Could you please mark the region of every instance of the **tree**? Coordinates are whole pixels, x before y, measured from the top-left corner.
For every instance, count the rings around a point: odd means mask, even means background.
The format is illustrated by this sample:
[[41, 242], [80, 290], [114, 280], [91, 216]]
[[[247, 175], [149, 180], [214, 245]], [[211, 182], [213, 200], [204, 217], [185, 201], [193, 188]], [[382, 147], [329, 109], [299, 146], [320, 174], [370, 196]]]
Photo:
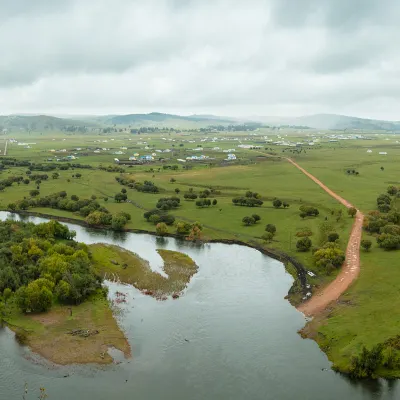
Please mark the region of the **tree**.
[[372, 245], [372, 242], [370, 240], [364, 239], [361, 242], [361, 246], [365, 251], [369, 251]]
[[354, 207], [350, 207], [348, 210], [348, 214], [350, 217], [354, 217], [357, 213], [357, 209]]
[[168, 229], [167, 225], [163, 222], [161, 222], [156, 225], [156, 231], [157, 235], [162, 236], [163, 236], [168, 233]]
[[181, 221], [176, 224], [176, 233], [180, 235], [185, 235], [189, 233], [192, 227], [192, 225], [186, 222], [182, 221]]
[[256, 223], [261, 220], [261, 217], [257, 214], [253, 214], [252, 217], [254, 219], [255, 223]]
[[273, 204], [273, 207], [276, 208], [280, 208], [282, 205], [282, 201], [278, 199], [275, 199], [272, 204]]
[[120, 215], [117, 214], [112, 217], [111, 226], [112, 229], [116, 231], [120, 231], [123, 230], [124, 227], [127, 222], [127, 220], [124, 216]]
[[92, 196], [91, 194], [91, 198], [92, 200], [96, 200], [97, 198], [97, 196], [93, 194]]
[[180, 193], [180, 189], [178, 188], [176, 188], [175, 191], [176, 194], [179, 194]]
[[104, 201], [107, 202], [108, 201], [108, 197], [104, 197]]
[[243, 224], [245, 224], [247, 226], [254, 225], [256, 221], [255, 221], [253, 217], [245, 216], [242, 220]]
[[127, 192], [128, 191], [124, 188], [122, 188], [121, 191], [121, 193], [126, 194]]
[[176, 182], [176, 179], [175, 178], [171, 178], [170, 181], [170, 183], [172, 183]]
[[288, 203], [284, 201], [282, 204], [284, 208], [288, 208], [290, 206], [289, 203]]
[[30, 180], [28, 179], [24, 179], [23, 182], [24, 184], [28, 185], [30, 182]]
[[115, 201], [119, 203], [120, 202], [125, 201], [127, 199], [127, 195], [123, 193], [117, 193], [114, 197]]
[[31, 197], [35, 197], [39, 195], [40, 194], [39, 190], [35, 189], [33, 190], [32, 190], [29, 192]]
[[314, 253], [314, 257], [316, 265], [320, 268], [322, 267], [326, 268], [331, 264], [338, 269], [342, 265], [345, 259], [345, 255], [343, 251], [339, 248], [337, 244], [328, 242], [321, 248]]
[[212, 205], [216, 206], [214, 205], [217, 205], [217, 199], [213, 199], [212, 204]]
[[76, 201], [80, 200], [78, 199], [80, 198], [76, 195], [71, 195], [71, 200]]
[[309, 237], [305, 236], [297, 241], [296, 246], [297, 250], [301, 252], [305, 252], [309, 251], [312, 245], [312, 243]]
[[17, 207], [15, 203], [9, 203], [7, 207], [10, 211], [15, 211]]
[[60, 173], [54, 172], [52, 175], [52, 179], [58, 179], [60, 175], [58, 174]]
[[269, 232], [267, 232], [263, 234], [261, 238], [266, 242], [268, 243], [271, 242], [274, 236], [273, 233]]
[[149, 217], [149, 222], [154, 223], [152, 224], [157, 224], [159, 223], [161, 219], [160, 215], [154, 214]]
[[8, 300], [10, 298], [12, 294], [12, 290], [9, 288], [5, 288], [3, 292], [3, 298], [6, 305]]
[[335, 241], [339, 239], [339, 234], [335, 232], [332, 232], [328, 234], [328, 242], [337, 242]]
[[76, 172], [75, 177], [79, 179], [80, 177], [81, 179], [82, 175], [81, 173], [77, 173]]
[[394, 196], [398, 193], [398, 188], [392, 185], [388, 187], [387, 192], [389, 195]]
[[265, 232], [266, 231], [273, 234], [274, 236], [276, 232], [276, 226], [273, 224], [267, 224], [265, 228]]

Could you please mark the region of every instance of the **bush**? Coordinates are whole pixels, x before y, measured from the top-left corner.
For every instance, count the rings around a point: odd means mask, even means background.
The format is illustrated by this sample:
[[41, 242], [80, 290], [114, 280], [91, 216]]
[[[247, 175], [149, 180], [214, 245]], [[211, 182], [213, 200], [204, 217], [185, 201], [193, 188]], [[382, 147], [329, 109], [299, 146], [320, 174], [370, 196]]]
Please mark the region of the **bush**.
[[369, 240], [365, 239], [361, 241], [361, 246], [365, 251], [369, 251], [372, 245], [372, 242]]
[[317, 250], [314, 254], [314, 258], [317, 266], [325, 268], [330, 264], [337, 268], [341, 267], [345, 259], [345, 255], [343, 251], [334, 243], [327, 242], [321, 249]]
[[297, 241], [296, 246], [297, 250], [301, 252], [305, 252], [309, 251], [312, 245], [312, 243], [308, 236], [302, 238]]
[[348, 209], [348, 214], [350, 217], [354, 217], [356, 215], [357, 211], [357, 209], [353, 207], [352, 207]]
[[276, 208], [280, 208], [282, 205], [282, 201], [278, 199], [275, 199], [272, 204], [273, 204], [273, 207]]
[[167, 225], [163, 222], [161, 222], [156, 225], [156, 231], [157, 235], [162, 236], [168, 233], [168, 229]]
[[307, 216], [315, 216], [315, 217], [319, 215], [319, 210], [314, 207], [310, 206], [303, 205], [299, 207], [301, 219], [302, 218], [304, 218]]
[[243, 224], [247, 226], [254, 225], [256, 222], [254, 218], [249, 216], [244, 216], [242, 220]]
[[276, 232], [276, 226], [273, 224], [267, 224], [265, 228], [265, 232], [266, 231], [273, 234], [274, 236]]
[[339, 238], [339, 234], [335, 232], [332, 232], [328, 234], [328, 242], [336, 242]]
[[261, 238], [263, 238], [261, 239], [268, 243], [271, 242], [274, 236], [273, 233], [269, 232], [267, 232], [263, 234]]

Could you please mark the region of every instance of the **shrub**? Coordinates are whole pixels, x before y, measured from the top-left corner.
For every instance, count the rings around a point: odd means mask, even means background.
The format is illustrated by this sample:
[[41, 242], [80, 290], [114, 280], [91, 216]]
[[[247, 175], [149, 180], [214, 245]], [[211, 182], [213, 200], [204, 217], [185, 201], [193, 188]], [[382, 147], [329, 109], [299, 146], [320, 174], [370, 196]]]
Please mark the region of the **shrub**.
[[354, 207], [350, 207], [348, 210], [348, 214], [350, 217], [354, 217], [356, 215], [357, 211], [358, 210]]
[[265, 228], [265, 232], [266, 231], [273, 234], [274, 236], [276, 232], [276, 226], [273, 224], [267, 224]]
[[338, 233], [334, 232], [332, 232], [328, 234], [328, 242], [336, 242], [339, 238], [339, 237]]
[[282, 205], [282, 201], [279, 199], [274, 199], [272, 203], [274, 208], [280, 208]]
[[305, 252], [309, 251], [312, 245], [312, 243], [308, 236], [302, 238], [297, 241], [296, 246], [297, 250], [301, 252]]
[[372, 242], [369, 240], [365, 239], [361, 241], [361, 246], [365, 251], [369, 251], [372, 245]]
[[331, 264], [338, 269], [343, 263], [345, 259], [345, 255], [343, 251], [334, 243], [327, 242], [321, 249], [317, 250], [314, 254], [314, 258], [317, 266], [325, 268], [329, 265], [327, 264]]

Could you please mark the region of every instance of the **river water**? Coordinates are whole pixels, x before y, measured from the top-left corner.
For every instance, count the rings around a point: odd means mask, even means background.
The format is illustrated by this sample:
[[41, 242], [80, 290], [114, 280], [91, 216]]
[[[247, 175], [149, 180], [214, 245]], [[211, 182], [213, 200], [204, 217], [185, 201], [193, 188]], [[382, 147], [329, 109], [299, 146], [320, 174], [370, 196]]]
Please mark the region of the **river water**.
[[[303, 340], [296, 332], [305, 324], [304, 317], [284, 299], [292, 283], [292, 278], [281, 263], [263, 255], [254, 249], [236, 245], [212, 244], [199, 247], [169, 238], [160, 240], [151, 235], [127, 233], [121, 234], [92, 230], [71, 224], [65, 224], [77, 232], [76, 240], [87, 244], [101, 242], [116, 244], [137, 253], [149, 261], [153, 269], [159, 270], [163, 263], [155, 250], [161, 248], [182, 251], [194, 259], [199, 266], [199, 270], [190, 283], [184, 296], [179, 299], [160, 302], [142, 294], [133, 288], [110, 283], [110, 293], [118, 289], [126, 293], [128, 301], [118, 319], [131, 344], [133, 357], [117, 365], [103, 367], [91, 366], [58, 367], [47, 365], [16, 343], [11, 332], [5, 329], [0, 331], [0, 399], [22, 399], [25, 383], [28, 389], [27, 399], [36, 399], [40, 387], [45, 387], [50, 400], [84, 399], [91, 400], [147, 399], [184, 400], [192, 399], [275, 400], [400, 399], [400, 386], [397, 381], [353, 381], [330, 370], [330, 363], [314, 341]], [[30, 217], [22, 219], [37, 223], [47, 221], [41, 218]], [[0, 212], [0, 219], [18, 216]]]

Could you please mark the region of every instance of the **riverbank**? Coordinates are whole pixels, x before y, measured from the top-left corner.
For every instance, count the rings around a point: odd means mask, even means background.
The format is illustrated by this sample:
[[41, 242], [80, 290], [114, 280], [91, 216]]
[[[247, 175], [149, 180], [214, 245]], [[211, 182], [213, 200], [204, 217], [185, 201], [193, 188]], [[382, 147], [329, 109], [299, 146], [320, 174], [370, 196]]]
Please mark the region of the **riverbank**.
[[[213, 243], [232, 244], [244, 246], [252, 248], [260, 252], [265, 255], [282, 262], [285, 266], [287, 271], [293, 277], [294, 281], [286, 297], [287, 300], [295, 307], [302, 303], [307, 294], [312, 292], [312, 286], [309, 281], [310, 279], [305, 266], [293, 257], [280, 250], [269, 248], [254, 240], [247, 242], [235, 239], [209, 239], [206, 243]], [[23, 216], [31, 216], [45, 218], [78, 225], [83, 227], [101, 231], [105, 229], [104, 227], [91, 227], [83, 220], [32, 211], [21, 211], [14, 213]], [[146, 234], [159, 237], [154, 231], [129, 228], [125, 228], [123, 232]], [[180, 240], [185, 240], [182, 236], [170, 233], [167, 233], [162, 236], [174, 238]]]
[[37, 314], [23, 314], [16, 310], [12, 310], [10, 317], [6, 321], [8, 326], [16, 333], [16, 339], [22, 344], [27, 346], [33, 351], [52, 363], [59, 365], [82, 364], [109, 364], [114, 361], [108, 351], [111, 347], [120, 350], [127, 359], [132, 355], [129, 343], [114, 317], [113, 313], [107, 300], [100, 295], [95, 295], [78, 306], [54, 306], [49, 312]]

